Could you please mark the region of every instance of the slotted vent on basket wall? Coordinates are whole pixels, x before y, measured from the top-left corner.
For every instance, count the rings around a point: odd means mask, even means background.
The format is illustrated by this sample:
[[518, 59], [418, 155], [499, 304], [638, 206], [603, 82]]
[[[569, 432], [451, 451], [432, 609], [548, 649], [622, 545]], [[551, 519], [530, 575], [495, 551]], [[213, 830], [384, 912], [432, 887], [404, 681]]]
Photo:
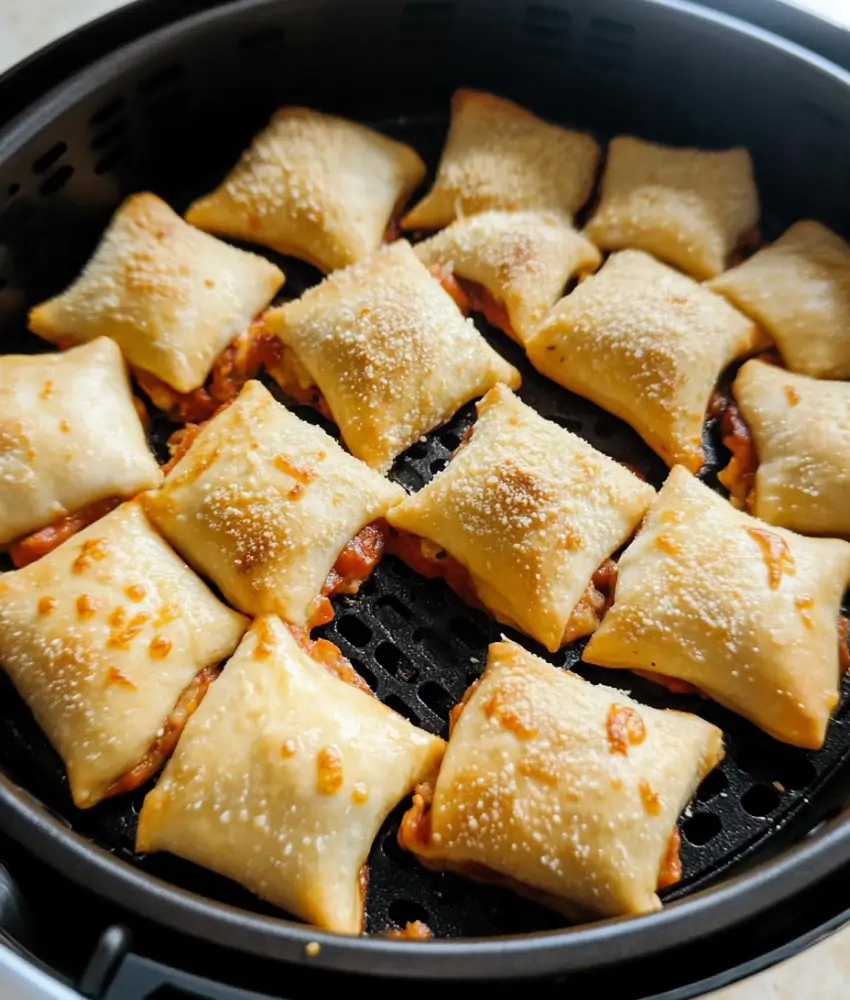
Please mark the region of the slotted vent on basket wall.
[[563, 54], [570, 48], [572, 20], [570, 12], [562, 7], [550, 4], [532, 3], [527, 6], [523, 26], [523, 33], [526, 44], [535, 49]]
[[456, 10], [454, 0], [409, 0], [402, 8], [399, 32], [401, 45], [407, 49], [412, 49], [432, 57], [452, 41], [456, 18]]

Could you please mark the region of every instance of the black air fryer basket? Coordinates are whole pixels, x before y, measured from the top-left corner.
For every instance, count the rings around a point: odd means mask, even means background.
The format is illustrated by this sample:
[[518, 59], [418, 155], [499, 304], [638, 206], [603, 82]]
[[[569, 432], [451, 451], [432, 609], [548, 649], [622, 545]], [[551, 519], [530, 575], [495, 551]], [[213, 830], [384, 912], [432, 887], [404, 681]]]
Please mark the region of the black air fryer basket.
[[[445, 134], [449, 96], [459, 84], [488, 89], [519, 101], [545, 117], [607, 137], [624, 131], [666, 143], [721, 148], [741, 144], [753, 151], [768, 240], [798, 218], [813, 217], [850, 236], [850, 74], [766, 32], [678, 0], [245, 0], [218, 5], [170, 25], [104, 58], [22, 112], [0, 136], [0, 348], [5, 353], [47, 349], [25, 330], [26, 307], [64, 288], [81, 268], [118, 203], [133, 191], [152, 189], [179, 210], [219, 181], [276, 105], [306, 104], [366, 121], [413, 144], [434, 167]], [[396, 846], [397, 810], [382, 830], [370, 858], [369, 931], [422, 918], [440, 939], [426, 943], [335, 936], [295, 923], [223, 879], [168, 856], [137, 857], [132, 852], [136, 817], [147, 788], [81, 813], [72, 807], [59, 762], [8, 683], [3, 681], [0, 717], [0, 827], [70, 878], [147, 920], [254, 956], [376, 976], [486, 978], [584, 972], [707, 937], [788, 901], [840, 867], [850, 856], [850, 827], [842, 813], [850, 752], [850, 700], [838, 710], [823, 751], [811, 753], [782, 746], [713, 703], [668, 694], [637, 678], [581, 665], [579, 643], [548, 659], [596, 680], [619, 684], [647, 703], [695, 710], [725, 730], [728, 755], [682, 819], [684, 877], [659, 914], [564, 929], [560, 918], [504, 892], [424, 870]], [[442, 583], [423, 580], [389, 557], [357, 597], [337, 599], [335, 620], [324, 629], [387, 704], [426, 729], [445, 734], [448, 711], [483, 667], [487, 645], [504, 630], [460, 602]], [[524, 375], [521, 396], [543, 413], [660, 484], [667, 470], [623, 423], [535, 374], [515, 345], [480, 321], [484, 334]], [[468, 406], [453, 421], [404, 453], [391, 474], [410, 489], [418, 488], [444, 466], [474, 414]], [[319, 277], [311, 268], [287, 258], [285, 299], [296, 296]], [[703, 478], [711, 485], [726, 458], [709, 424]], [[162, 422], [153, 432], [160, 455], [170, 428]]]

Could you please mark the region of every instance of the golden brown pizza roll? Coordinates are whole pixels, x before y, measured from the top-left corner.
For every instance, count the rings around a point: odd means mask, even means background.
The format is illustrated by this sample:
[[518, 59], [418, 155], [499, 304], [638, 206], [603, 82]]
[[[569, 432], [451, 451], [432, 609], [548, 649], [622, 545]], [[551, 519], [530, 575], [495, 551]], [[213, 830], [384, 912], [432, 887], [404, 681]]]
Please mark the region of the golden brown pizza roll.
[[733, 386], [734, 399], [743, 422], [741, 447], [748, 453], [746, 462], [733, 448], [733, 459], [719, 478], [733, 493], [747, 499], [750, 512], [765, 521], [807, 534], [850, 536], [850, 394], [850, 385], [841, 381], [825, 382], [789, 372], [758, 360], [751, 360], [740, 369]]
[[77, 280], [64, 292], [30, 311], [30, 329], [54, 343], [81, 343], [104, 335], [116, 341], [130, 365], [157, 377], [182, 394], [202, 386], [218, 356], [235, 337], [247, 329], [256, 315], [266, 307], [285, 280], [281, 270], [261, 257], [232, 247], [188, 225], [154, 194], [144, 193], [129, 197], [115, 214], [96, 251]]
[[694, 715], [645, 707], [618, 690], [589, 683], [573, 673], [557, 669], [509, 640], [490, 645], [485, 673], [459, 708], [433, 793], [420, 788], [400, 827], [400, 843], [429, 867], [444, 868], [482, 880], [496, 880], [573, 917], [604, 917], [639, 913], [660, 908], [657, 890], [680, 878], [677, 819], [703, 779], [723, 757], [722, 732]]
[[453, 570], [450, 559], [465, 568], [472, 595], [500, 621], [519, 628], [552, 650], [592, 630], [597, 622], [582, 601], [596, 571], [632, 534], [655, 495], [652, 487], [581, 439], [540, 416], [504, 386], [496, 386], [478, 405], [478, 418], [471, 437], [436, 479], [389, 511], [387, 518], [393, 527], [420, 537], [424, 557], [429, 551], [447, 573]]
[[406, 229], [435, 229], [444, 227], [457, 218], [492, 209], [517, 210], [532, 209], [549, 210], [571, 217], [582, 207], [591, 194], [600, 154], [599, 145], [592, 136], [546, 122], [509, 100], [484, 92], [463, 88], [456, 91], [451, 101], [451, 123], [433, 187], [403, 218], [402, 223]]
[[124, 498], [160, 484], [163, 475], [149, 448], [134, 404], [130, 384], [120, 350], [111, 340], [101, 338], [63, 353], [0, 357], [0, 546], [107, 498]]
[[781, 741], [816, 750], [823, 744], [830, 716], [839, 701], [839, 657], [836, 625], [844, 593], [850, 581], [850, 543], [832, 539], [810, 539], [767, 524], [736, 509], [681, 467], [675, 467], [647, 515], [642, 530], [620, 559], [615, 602], [584, 651], [584, 660], [606, 667], [636, 669], [683, 681], [751, 721]]
[[159, 768], [215, 675], [213, 668], [233, 652], [245, 628], [246, 620], [222, 604], [151, 528], [137, 503], [129, 501], [28, 567], [0, 576], [0, 661], [66, 765], [73, 801], [80, 809], [95, 805], [101, 799], [139, 786]]
[[266, 314], [265, 325], [284, 345], [285, 357], [295, 361], [295, 368], [281, 366], [273, 372], [285, 390], [296, 396], [304, 381], [317, 386], [350, 451], [378, 471], [386, 471], [398, 455], [421, 436], [448, 420], [460, 407], [502, 380], [515, 388], [521, 381], [519, 373], [492, 349], [417, 258], [407, 241], [397, 241], [362, 263], [334, 274], [296, 300]]
[[[232, 405], [218, 414], [199, 433], [186, 452], [169, 473], [162, 488], [141, 497], [148, 516], [182, 555], [200, 572], [211, 579], [234, 606], [251, 615], [274, 611], [297, 626], [307, 626], [326, 602], [326, 585], [342, 552], [355, 537], [406, 495], [402, 487], [388, 481], [345, 451], [323, 429], [302, 421], [274, 399], [261, 383], [250, 380]], [[349, 580], [354, 589], [373, 567], [365, 564], [360, 575]]]
[[847, 379], [850, 373], [850, 246], [840, 237], [818, 222], [809, 220], [796, 223], [775, 243], [761, 250], [748, 260], [714, 280], [710, 287], [729, 298], [740, 310], [762, 325], [775, 341], [784, 362], [792, 371], [818, 378]]
[[759, 214], [758, 195], [753, 176], [750, 154], [744, 148], [716, 151], [671, 148], [628, 136], [612, 139], [601, 187], [601, 201], [584, 231], [591, 240], [604, 250], [639, 249], [654, 255], [701, 280], [720, 275], [741, 238], [757, 225]]
[[386, 816], [414, 787], [438, 766], [444, 750], [444, 741], [417, 728], [376, 699], [335, 677], [310, 657], [276, 616], [258, 618], [189, 725], [155, 789], [147, 797], [139, 818], [137, 851], [168, 851], [238, 881], [253, 892], [306, 921], [340, 933], [359, 934], [363, 929], [365, 879], [361, 877], [371, 846]]
[[598, 273], [588, 278], [556, 305], [536, 331], [527, 346], [528, 356], [539, 371], [568, 389], [588, 398], [630, 424], [669, 465], [680, 463], [697, 472], [703, 462], [702, 433], [707, 407], [720, 374], [731, 362], [764, 344], [758, 328], [713, 292], [640, 251], [622, 251], [611, 256]]
[[594, 272], [601, 262], [600, 252], [562, 217], [550, 212], [511, 212], [495, 210], [459, 219], [446, 229], [416, 246], [415, 253], [440, 281], [459, 281], [460, 296], [474, 309], [482, 311], [489, 321], [522, 344], [563, 293], [568, 282], [575, 274]]
[[185, 216], [190, 223], [211, 232], [267, 246], [279, 252], [304, 259], [326, 272], [347, 266], [371, 254], [379, 247], [396, 211], [402, 207], [425, 175], [425, 164], [412, 148], [361, 124], [301, 107], [286, 107], [278, 110], [222, 184], [216, 190], [194, 202]]

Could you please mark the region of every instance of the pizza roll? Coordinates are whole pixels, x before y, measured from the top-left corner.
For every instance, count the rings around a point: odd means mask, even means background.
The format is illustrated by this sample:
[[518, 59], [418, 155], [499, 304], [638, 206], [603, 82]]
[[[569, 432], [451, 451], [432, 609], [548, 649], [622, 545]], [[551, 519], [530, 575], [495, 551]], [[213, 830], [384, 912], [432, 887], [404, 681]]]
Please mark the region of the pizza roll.
[[573, 917], [605, 917], [639, 913], [660, 908], [657, 890], [678, 880], [681, 873], [677, 819], [703, 779], [723, 757], [722, 732], [694, 715], [645, 707], [618, 690], [592, 684], [533, 655], [505, 639], [489, 646], [486, 671], [457, 710], [448, 746], [428, 807], [428, 789], [420, 789], [400, 828], [400, 843], [429, 867], [447, 869], [483, 880], [496, 880]]
[[439, 765], [445, 747], [442, 740], [417, 728], [376, 699], [334, 677], [310, 657], [276, 616], [258, 618], [189, 725], [155, 789], [147, 796], [138, 821], [137, 851], [165, 850], [238, 881], [253, 892], [306, 921], [340, 933], [357, 934], [363, 930], [365, 865], [376, 835], [390, 810]]
[[370, 255], [379, 247], [395, 215], [425, 176], [425, 164], [412, 148], [359, 123], [299, 107], [286, 107], [277, 111], [266, 128], [258, 134], [231, 173], [217, 189], [191, 204], [185, 218], [200, 229], [270, 247], [278, 252], [306, 260], [324, 272], [344, 267]]
[[850, 402], [850, 383], [824, 382], [791, 373], [758, 360], [751, 360], [742, 367], [732, 387], [738, 411], [743, 420], [740, 446], [746, 449], [749, 461], [741, 459], [740, 450], [733, 445], [733, 459], [719, 477], [735, 494], [735, 485], [728, 477], [740, 472], [743, 489], [736, 492], [748, 496], [750, 512], [765, 521], [807, 534], [850, 536]]
[[278, 337], [298, 363], [293, 378], [279, 369], [272, 372], [285, 390], [297, 393], [299, 378], [316, 384], [350, 451], [378, 471], [387, 471], [396, 457], [421, 436], [447, 421], [460, 407], [502, 380], [515, 388], [521, 381], [519, 373], [492, 349], [417, 258], [407, 241], [397, 241], [362, 263], [334, 274], [297, 300], [265, 314], [266, 329]]
[[599, 566], [630, 537], [656, 494], [652, 487], [578, 437], [540, 416], [504, 386], [497, 386], [478, 405], [478, 418], [468, 443], [461, 448], [445, 470], [421, 490], [387, 513], [392, 527], [421, 536], [445, 564], [449, 557], [466, 569], [474, 596], [500, 621], [521, 629], [552, 651], [592, 629], [596, 622], [573, 616]]
[[134, 404], [130, 384], [120, 351], [110, 340], [102, 338], [64, 353], [0, 357], [0, 546], [107, 498], [123, 498], [159, 485], [162, 475], [150, 451]]
[[120, 206], [95, 252], [78, 279], [62, 294], [30, 310], [30, 329], [53, 343], [81, 343], [104, 335], [116, 341], [130, 365], [156, 377], [182, 394], [202, 386], [220, 353], [266, 307], [285, 280], [281, 270], [261, 257], [236, 249], [188, 225], [154, 194], [144, 193], [130, 197]]
[[406, 229], [440, 229], [460, 217], [494, 209], [514, 210], [532, 209], [549, 210], [571, 217], [585, 204], [592, 191], [600, 155], [599, 145], [592, 136], [546, 122], [509, 100], [488, 93], [463, 88], [456, 91], [451, 101], [451, 122], [433, 188], [401, 220]]
[[700, 280], [720, 274], [743, 237], [759, 223], [759, 205], [749, 152], [742, 148], [719, 151], [669, 148], [626, 135], [612, 139], [601, 187], [601, 201], [585, 229], [585, 234], [603, 250], [631, 248], [647, 251]]
[[850, 252], [847, 242], [818, 222], [808, 220], [796, 223], [775, 243], [757, 252], [753, 257], [713, 281], [710, 287], [729, 298], [739, 309], [764, 327], [774, 340], [787, 367], [793, 371], [818, 378], [845, 379], [850, 378]]
[[843, 596], [850, 580], [850, 543], [833, 539], [811, 539], [768, 525], [736, 509], [682, 468], [674, 467], [634, 542], [621, 557], [615, 602], [584, 651], [584, 660], [606, 667], [635, 669], [686, 682], [782, 741], [814, 750], [822, 746], [830, 716], [838, 703], [839, 665], [837, 622]]
[[563, 293], [569, 279], [577, 274], [594, 272], [601, 262], [600, 252], [563, 218], [551, 212], [511, 212], [494, 210], [458, 220], [446, 229], [414, 247], [416, 254], [437, 277], [448, 282], [459, 279], [461, 300], [465, 298], [471, 307], [482, 311], [489, 321], [522, 344]]
[[233, 652], [245, 628], [245, 619], [222, 604], [155, 533], [136, 502], [126, 503], [33, 564], [0, 577], [0, 661], [65, 764], [75, 806], [86, 808], [111, 795], [131, 790], [146, 781], [168, 756], [182, 728], [215, 677], [215, 666]]
[[[310, 623], [326, 598], [325, 586], [342, 552], [351, 540], [406, 495], [402, 487], [388, 481], [345, 451], [322, 429], [299, 419], [276, 401], [259, 381], [250, 381], [236, 400], [203, 428], [168, 475], [162, 488], [141, 497], [149, 517], [181, 554], [200, 572], [214, 581], [229, 602], [250, 615], [273, 612], [301, 627]], [[353, 587], [370, 573], [373, 563], [364, 566]]]
[[764, 343], [757, 327], [721, 298], [697, 283], [639, 251], [623, 251], [611, 256], [596, 276], [589, 277], [555, 307], [533, 335], [527, 347], [528, 356], [538, 370], [561, 385], [589, 399], [629, 423], [670, 466], [678, 462], [697, 472], [703, 463], [702, 432], [707, 408], [719, 375], [734, 360]]

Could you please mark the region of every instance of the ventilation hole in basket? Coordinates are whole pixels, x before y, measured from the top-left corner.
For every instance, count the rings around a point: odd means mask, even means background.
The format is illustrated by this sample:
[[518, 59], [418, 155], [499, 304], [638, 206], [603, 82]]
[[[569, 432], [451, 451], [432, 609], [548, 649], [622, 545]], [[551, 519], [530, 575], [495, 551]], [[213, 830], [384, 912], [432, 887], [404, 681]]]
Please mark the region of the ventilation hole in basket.
[[368, 685], [373, 692], [378, 688], [378, 680], [374, 673], [365, 666], [362, 661], [353, 657], [350, 661], [356, 671]]
[[440, 639], [432, 629], [425, 627], [419, 627], [414, 630], [413, 635], [414, 641], [418, 643], [435, 659], [439, 661], [444, 659], [448, 659], [451, 655], [451, 650], [447, 643]]
[[375, 605], [375, 613], [377, 618], [385, 624], [391, 626], [404, 625], [411, 617], [411, 612], [403, 602], [393, 595], [389, 594], [379, 598]]
[[440, 440], [444, 447], [450, 452], [454, 452], [460, 445], [461, 441], [460, 436], [453, 431], [445, 431], [440, 436]]
[[94, 126], [99, 126], [108, 122], [122, 112], [126, 104], [125, 98], [118, 97], [108, 103], [90, 118], [90, 124]]
[[371, 631], [367, 625], [358, 618], [352, 615], [348, 615], [340, 618], [336, 626], [338, 632], [353, 645], [359, 648], [366, 647], [371, 639]]
[[455, 635], [468, 645], [478, 648], [487, 644], [488, 638], [482, 630], [473, 622], [466, 618], [453, 618], [450, 623], [451, 628]]
[[442, 718], [447, 718], [450, 711], [456, 701], [449, 692], [439, 684], [434, 681], [427, 681], [418, 688], [418, 694], [423, 703]]
[[49, 196], [57, 192], [66, 185], [74, 173], [74, 168], [67, 164], [58, 169], [58, 170], [44, 181], [40, 188], [40, 193], [44, 196]]
[[160, 94], [164, 90], [173, 88], [173, 85], [185, 77], [186, 71], [183, 65], [174, 63], [144, 79], [138, 85], [138, 93], [144, 97]]
[[838, 131], [844, 131], [845, 124], [842, 118], [836, 115], [823, 106], [809, 98], [803, 98], [800, 102], [800, 107], [806, 114], [815, 119], [820, 123]]
[[1, 276], [0, 277], [0, 292], [2, 292], [8, 285], [8, 283], [6, 279]]
[[453, 28], [455, 11], [453, 0], [410, 0], [402, 9], [400, 28], [402, 45], [409, 47], [432, 47], [446, 42]]
[[404, 658], [402, 653], [390, 642], [384, 641], [377, 646], [374, 652], [375, 660], [390, 673], [395, 675], [399, 665]]
[[8, 186], [7, 191], [7, 196], [10, 198], [14, 197], [20, 190], [20, 184], [16, 183], [13, 183]]
[[417, 921], [428, 924], [431, 919], [429, 912], [418, 903], [405, 899], [397, 899], [390, 904], [387, 912], [391, 922], [399, 928], [403, 928], [409, 923]]
[[728, 780], [725, 774], [720, 769], [715, 769], [706, 778], [700, 786], [696, 794], [696, 799], [701, 803], [707, 803], [722, 793], [726, 791], [728, 787]]
[[126, 130], [127, 126], [127, 120], [122, 118], [115, 122], [108, 128], [94, 137], [88, 146], [91, 150], [96, 152], [110, 145], [122, 136]]
[[682, 832], [688, 842], [694, 846], [700, 847], [706, 845], [719, 834], [722, 828], [721, 820], [714, 813], [696, 813], [683, 823]]
[[279, 27], [270, 27], [255, 31], [241, 39], [239, 45], [244, 57], [249, 58], [262, 58], [280, 53], [283, 49], [285, 41], [285, 31]]
[[420, 726], [421, 724], [419, 717], [413, 709], [396, 694], [391, 694], [383, 699], [384, 703], [390, 708], [395, 711], [416, 726]]
[[570, 12], [551, 4], [528, 4], [523, 28], [527, 43], [534, 47], [561, 51], [569, 45], [571, 29], [571, 17]]
[[764, 817], [768, 815], [779, 805], [781, 797], [777, 789], [771, 785], [763, 784], [757, 784], [748, 789], [741, 798], [741, 806], [753, 817]]
[[427, 449], [424, 444], [419, 443], [413, 445], [407, 449], [406, 458], [413, 460], [419, 460], [425, 457], [427, 453]]
[[448, 458], [436, 458], [429, 466], [431, 473], [435, 475], [442, 471], [448, 464]]
[[132, 151], [132, 147], [129, 142], [123, 142], [95, 164], [93, 172], [97, 175], [102, 175], [109, 172], [117, 165], [128, 158]]
[[32, 165], [32, 170], [34, 174], [38, 175], [42, 174], [57, 162], [68, 150], [68, 146], [63, 140], [54, 145], [34, 161]]
[[616, 426], [613, 421], [608, 418], [603, 417], [595, 422], [594, 427], [594, 431], [599, 438], [606, 439], [612, 437], [616, 432]]

